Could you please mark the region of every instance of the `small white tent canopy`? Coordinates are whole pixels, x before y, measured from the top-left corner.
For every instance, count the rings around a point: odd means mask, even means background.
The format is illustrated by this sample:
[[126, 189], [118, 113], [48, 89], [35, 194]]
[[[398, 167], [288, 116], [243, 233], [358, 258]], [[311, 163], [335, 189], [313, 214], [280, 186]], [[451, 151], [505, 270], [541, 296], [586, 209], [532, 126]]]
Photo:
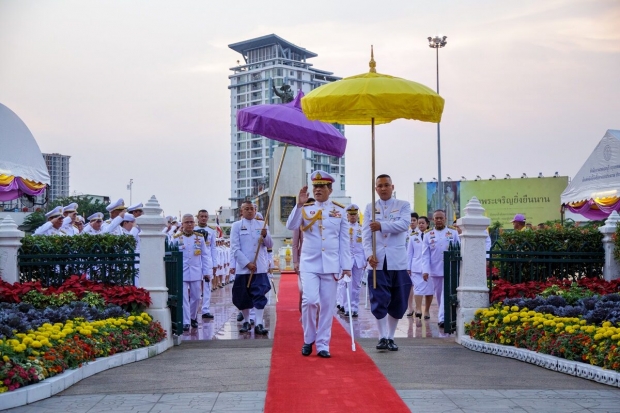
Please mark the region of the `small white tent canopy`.
[[0, 175], [24, 178], [41, 184], [50, 185], [50, 177], [46, 164], [39, 147], [33, 135], [23, 121], [12, 111], [7, 107], [0, 103]]
[[565, 190], [561, 195], [562, 205], [566, 206], [573, 212], [579, 213], [591, 219], [601, 219], [610, 214], [612, 210], [617, 210], [616, 205], [620, 208], [620, 130], [613, 130], [609, 129], [605, 134], [587, 160]]

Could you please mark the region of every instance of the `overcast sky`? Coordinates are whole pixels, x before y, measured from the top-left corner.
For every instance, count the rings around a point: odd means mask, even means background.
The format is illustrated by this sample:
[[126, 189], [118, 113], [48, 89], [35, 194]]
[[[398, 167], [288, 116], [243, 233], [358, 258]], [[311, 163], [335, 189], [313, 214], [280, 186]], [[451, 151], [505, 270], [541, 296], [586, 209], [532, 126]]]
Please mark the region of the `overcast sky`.
[[[155, 194], [166, 213], [193, 212], [205, 207], [211, 211], [230, 203], [230, 123], [229, 70], [241, 56], [227, 47], [232, 43], [272, 33], [320, 55], [310, 61], [317, 67], [344, 77], [368, 71], [369, 45], [374, 44], [377, 71], [413, 80], [435, 88], [435, 54], [425, 38], [437, 34], [448, 35], [448, 45], [439, 52], [440, 92], [446, 101], [441, 127], [443, 176], [455, 179], [511, 175], [575, 175], [607, 129], [620, 129], [620, 4], [617, 0], [477, 1], [316, 1], [301, 3], [289, 1], [180, 1], [0, 0], [0, 102], [12, 109], [30, 128], [42, 151], [71, 155], [71, 191], [130, 199], [126, 187], [131, 177], [134, 181], [133, 201], [145, 201]], [[436, 124], [402, 120], [377, 127], [377, 172], [392, 174], [398, 197], [413, 201], [413, 181], [437, 177]], [[347, 126], [347, 189], [355, 204], [370, 202], [370, 127]]]

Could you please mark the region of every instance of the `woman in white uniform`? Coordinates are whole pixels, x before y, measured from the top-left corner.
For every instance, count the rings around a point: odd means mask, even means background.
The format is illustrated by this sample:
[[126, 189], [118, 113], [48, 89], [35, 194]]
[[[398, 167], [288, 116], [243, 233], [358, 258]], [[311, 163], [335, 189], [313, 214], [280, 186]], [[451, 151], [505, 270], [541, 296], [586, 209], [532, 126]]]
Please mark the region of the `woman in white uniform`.
[[430, 307], [432, 302], [434, 291], [434, 287], [432, 282], [424, 280], [422, 273], [422, 256], [424, 232], [428, 229], [429, 221], [427, 217], [421, 216], [418, 220], [418, 231], [410, 236], [408, 244], [408, 270], [414, 286], [415, 314], [416, 318], [422, 318], [422, 298], [425, 297], [425, 302], [424, 319], [430, 319]]

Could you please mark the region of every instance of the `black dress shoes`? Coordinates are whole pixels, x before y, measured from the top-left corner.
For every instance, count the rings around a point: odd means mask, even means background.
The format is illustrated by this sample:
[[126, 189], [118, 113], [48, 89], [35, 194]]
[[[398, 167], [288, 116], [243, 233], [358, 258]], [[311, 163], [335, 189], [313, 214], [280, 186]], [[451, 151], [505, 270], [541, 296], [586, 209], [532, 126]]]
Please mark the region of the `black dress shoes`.
[[242, 333], [247, 333], [251, 330], [251, 326], [249, 322], [244, 322], [242, 328], [239, 329], [239, 332]]
[[390, 351], [398, 351], [398, 347], [395, 343], [393, 339], [387, 339], [387, 349]]
[[350, 316], [349, 312], [345, 312], [344, 315], [345, 317], [349, 317]]
[[381, 338], [378, 343], [376, 347], [377, 350], [384, 350], [388, 349], [388, 342], [386, 338]]
[[256, 335], [266, 335], [268, 334], [268, 330], [264, 328], [262, 324], [259, 324], [255, 326], [254, 330]]
[[204, 313], [203, 315], [202, 313], [202, 318], [205, 319], [212, 319], [215, 317], [210, 313]]
[[184, 324], [183, 327], [183, 331], [189, 331], [190, 329], [190, 325], [188, 324]]
[[438, 323], [438, 325], [440, 328], [444, 328], [444, 322], [442, 321]]
[[301, 352], [303, 356], [309, 356], [312, 352], [312, 343], [310, 344], [304, 344], [302, 348]]
[[236, 319], [238, 323], [239, 322], [242, 322], [244, 318], [243, 313], [241, 312], [239, 312]]
[[324, 358], [330, 358], [331, 356], [329, 352], [325, 350], [322, 350], [317, 353], [318, 356]]
[[191, 326], [192, 328], [196, 328], [198, 327], [198, 323], [196, 319], [192, 319], [191, 322]]
[[352, 317], [355, 318], [359, 317], [358, 316], [358, 312], [354, 311], [352, 313]]

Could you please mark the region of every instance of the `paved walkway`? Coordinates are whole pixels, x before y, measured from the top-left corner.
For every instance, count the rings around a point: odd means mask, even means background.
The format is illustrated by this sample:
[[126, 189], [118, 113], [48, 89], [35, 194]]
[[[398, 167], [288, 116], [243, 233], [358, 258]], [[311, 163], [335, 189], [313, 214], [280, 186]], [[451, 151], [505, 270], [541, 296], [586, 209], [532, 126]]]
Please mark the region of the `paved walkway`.
[[[207, 321], [184, 336], [184, 343], [150, 359], [105, 371], [80, 382], [52, 398], [8, 411], [26, 413], [165, 412], [262, 412], [270, 364], [272, 340], [259, 337], [238, 335], [235, 309], [229, 303], [230, 285], [215, 294], [213, 311], [217, 317], [212, 321]], [[362, 305], [359, 318], [355, 320], [354, 328], [358, 343], [370, 356], [414, 412], [620, 412], [620, 391], [594, 382], [551, 371], [515, 360], [470, 351], [456, 344], [452, 338], [442, 338], [434, 319], [423, 321], [404, 319], [399, 323], [397, 344], [401, 347], [398, 352], [377, 352], [373, 317]], [[275, 325], [274, 296], [266, 314], [266, 323], [272, 330]], [[337, 319], [344, 324], [347, 320], [340, 315]]]

